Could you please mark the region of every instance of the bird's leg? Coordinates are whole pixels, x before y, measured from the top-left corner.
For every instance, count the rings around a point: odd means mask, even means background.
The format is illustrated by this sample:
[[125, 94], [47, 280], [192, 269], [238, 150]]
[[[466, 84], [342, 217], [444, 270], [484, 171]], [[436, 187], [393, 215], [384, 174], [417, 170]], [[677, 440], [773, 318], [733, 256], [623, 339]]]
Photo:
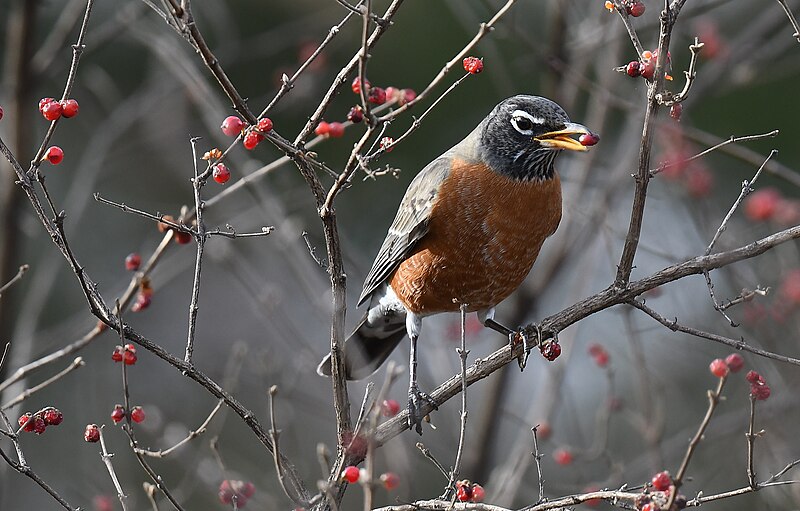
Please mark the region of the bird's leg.
[[408, 405], [409, 413], [408, 420], [410, 429], [415, 429], [418, 434], [422, 435], [422, 429], [421, 422], [424, 416], [422, 413], [423, 402], [427, 402], [436, 410], [438, 410], [438, 406], [431, 396], [419, 389], [417, 382], [417, 335], [410, 335], [411, 342], [409, 371], [410, 377], [408, 400]]
[[502, 334], [508, 337], [510, 345], [512, 349], [518, 337], [522, 340], [524, 348], [524, 353], [517, 359], [520, 369], [523, 371], [526, 365], [528, 356], [533, 346], [530, 345], [528, 336], [523, 329], [513, 330], [497, 322], [493, 319], [494, 309], [490, 309], [479, 313], [479, 317], [485, 326]]

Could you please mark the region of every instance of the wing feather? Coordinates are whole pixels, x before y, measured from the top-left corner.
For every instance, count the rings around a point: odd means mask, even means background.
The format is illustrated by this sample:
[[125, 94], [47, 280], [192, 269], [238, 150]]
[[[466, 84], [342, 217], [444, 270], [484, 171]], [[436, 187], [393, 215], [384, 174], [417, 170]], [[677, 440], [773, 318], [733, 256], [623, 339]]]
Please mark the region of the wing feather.
[[449, 173], [452, 159], [451, 154], [446, 153], [426, 166], [412, 181], [402, 200], [395, 218], [368, 274], [358, 304], [361, 305], [388, 278], [411, 251], [417, 242], [424, 237], [427, 232], [432, 209], [443, 181]]

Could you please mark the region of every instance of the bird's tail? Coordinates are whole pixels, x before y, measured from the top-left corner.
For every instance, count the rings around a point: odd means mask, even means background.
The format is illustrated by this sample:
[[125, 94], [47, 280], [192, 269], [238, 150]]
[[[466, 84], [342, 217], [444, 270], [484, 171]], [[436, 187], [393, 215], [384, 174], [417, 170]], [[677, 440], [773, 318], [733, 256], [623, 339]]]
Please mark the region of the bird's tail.
[[[397, 346], [406, 334], [405, 314], [381, 315], [371, 324], [368, 320], [370, 315], [368, 310], [353, 332], [347, 339], [344, 346], [344, 352], [346, 376], [348, 380], [357, 380], [365, 378], [375, 372]], [[317, 371], [320, 375], [331, 376], [331, 356], [329, 352], [318, 366]]]

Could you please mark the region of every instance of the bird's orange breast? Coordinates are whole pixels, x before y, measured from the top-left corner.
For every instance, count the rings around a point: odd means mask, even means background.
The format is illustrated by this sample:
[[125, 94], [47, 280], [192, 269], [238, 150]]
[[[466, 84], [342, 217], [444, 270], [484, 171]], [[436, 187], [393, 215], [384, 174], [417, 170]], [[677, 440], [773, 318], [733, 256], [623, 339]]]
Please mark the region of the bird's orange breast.
[[467, 304], [470, 311], [493, 307], [510, 295], [525, 279], [537, 257], [544, 240], [555, 232], [561, 217], [561, 188], [558, 176], [542, 181], [518, 181], [499, 174], [484, 165], [456, 160], [451, 172], [442, 184], [431, 212], [428, 232], [391, 276], [390, 284], [399, 298], [409, 310], [417, 314], [428, 314], [459, 310], [460, 304]]

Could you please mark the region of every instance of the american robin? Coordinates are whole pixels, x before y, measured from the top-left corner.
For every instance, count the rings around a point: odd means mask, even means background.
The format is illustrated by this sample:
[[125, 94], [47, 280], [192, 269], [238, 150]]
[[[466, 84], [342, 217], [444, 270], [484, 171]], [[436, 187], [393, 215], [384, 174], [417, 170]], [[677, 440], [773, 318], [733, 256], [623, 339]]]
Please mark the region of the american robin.
[[[344, 355], [348, 379], [361, 379], [373, 373], [385, 360], [407, 333], [410, 338], [409, 424], [422, 434], [420, 409], [423, 400], [437, 406], [430, 397], [419, 389], [416, 381], [417, 343], [423, 318], [436, 313], [459, 311], [463, 304], [469, 312], [477, 311], [482, 324], [508, 335], [514, 332], [493, 321], [495, 307], [521, 284], [531, 269], [546, 238], [554, 233], [560, 222], [562, 204], [560, 179], [554, 167], [555, 158], [563, 150], [586, 151], [587, 147], [573, 137], [591, 133], [585, 126], [571, 122], [560, 105], [543, 97], [518, 95], [500, 102], [467, 137], [425, 167], [410, 184], [365, 282], [358, 304], [369, 301], [369, 308], [345, 344]], [[319, 374], [330, 375], [330, 357], [329, 353], [318, 367]]]

